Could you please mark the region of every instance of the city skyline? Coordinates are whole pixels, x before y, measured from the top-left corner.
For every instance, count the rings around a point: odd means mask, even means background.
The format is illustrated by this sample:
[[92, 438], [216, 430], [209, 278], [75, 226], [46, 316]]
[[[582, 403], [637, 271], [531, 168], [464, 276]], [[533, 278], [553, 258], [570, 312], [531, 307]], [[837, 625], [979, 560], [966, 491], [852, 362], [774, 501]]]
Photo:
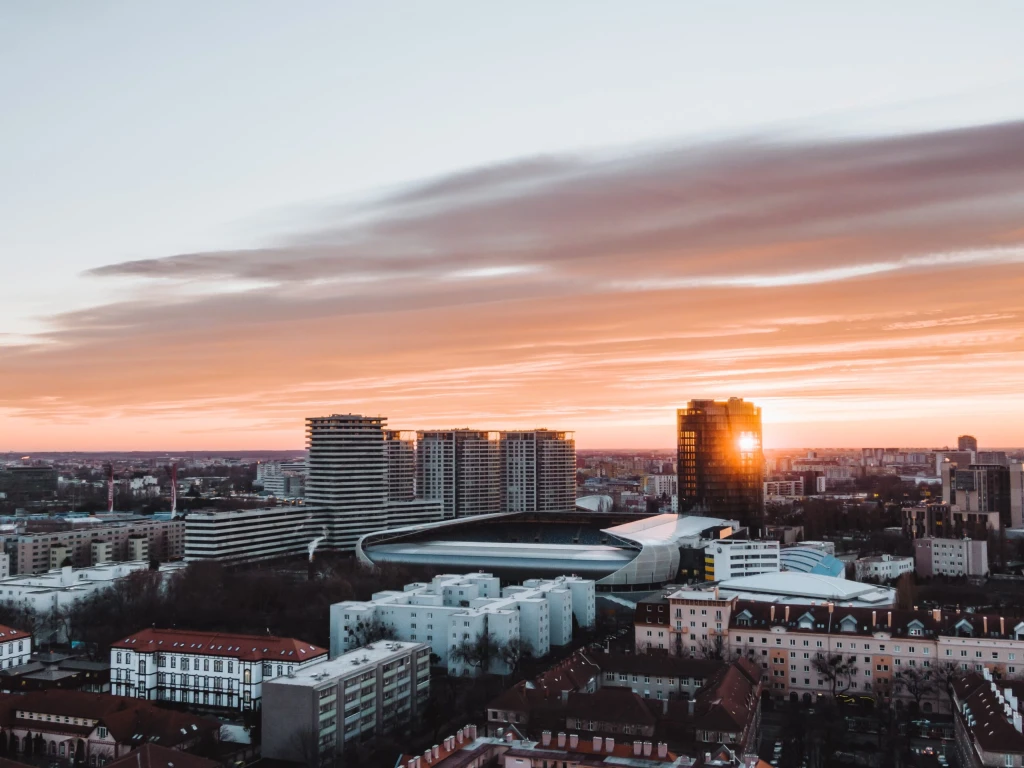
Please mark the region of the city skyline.
[[[317, 412], [385, 413], [401, 427], [574, 430], [579, 449], [672, 448], [675, 410], [691, 399], [746, 398], [764, 409], [764, 448], [948, 445], [959, 433], [977, 434], [985, 447], [1013, 447], [1024, 434], [1024, 339], [1020, 298], [1024, 277], [1024, 127], [1019, 106], [1024, 56], [1013, 35], [1024, 23], [1021, 4], [991, 3], [984, 16], [965, 6], [863, 4], [855, 14], [793, 1], [752, 25], [727, 8], [689, 9], [671, 2], [628, 13], [574, 4], [527, 13], [462, 6], [458, 34], [443, 15], [409, 8], [399, 24], [388, 11], [319, 8], [283, 18], [267, 8], [227, 3], [198, 28], [186, 10], [147, 12], [115, 4], [95, 12], [69, 3], [52, 12], [6, 7], [0, 21], [15, 32], [0, 56], [0, 85], [10, 117], [0, 125], [5, 301], [0, 303], [0, 451], [293, 449], [301, 446], [303, 418]], [[189, 66], [181, 65], [180, 41], [189, 43]]]

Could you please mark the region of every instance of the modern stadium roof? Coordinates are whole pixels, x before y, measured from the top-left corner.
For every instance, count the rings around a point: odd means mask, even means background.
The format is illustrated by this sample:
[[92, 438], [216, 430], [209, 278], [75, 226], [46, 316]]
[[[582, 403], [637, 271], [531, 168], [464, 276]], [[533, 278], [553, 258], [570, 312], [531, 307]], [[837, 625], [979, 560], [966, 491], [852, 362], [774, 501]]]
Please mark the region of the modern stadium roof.
[[680, 567], [680, 547], [699, 547], [706, 531], [711, 539], [731, 534], [738, 525], [735, 521], [699, 516], [659, 515], [613, 524], [624, 516], [611, 516], [607, 520], [580, 513], [533, 515], [502, 513], [380, 531], [361, 537], [356, 546], [357, 558], [368, 564], [386, 562], [471, 570], [525, 571], [537, 574], [575, 574], [594, 579], [609, 588], [616, 586], [663, 584], [677, 578]]
[[803, 604], [810, 602], [831, 602], [840, 606], [885, 606], [895, 604], [895, 589], [828, 576], [790, 571], [784, 571], [723, 580], [719, 582], [685, 588], [681, 593], [690, 591], [703, 592], [716, 588], [720, 599], [736, 597], [745, 600], [780, 603]]
[[845, 564], [833, 556], [816, 547], [797, 546], [782, 548], [780, 552], [780, 567], [784, 570], [837, 577], [843, 577], [845, 570]]

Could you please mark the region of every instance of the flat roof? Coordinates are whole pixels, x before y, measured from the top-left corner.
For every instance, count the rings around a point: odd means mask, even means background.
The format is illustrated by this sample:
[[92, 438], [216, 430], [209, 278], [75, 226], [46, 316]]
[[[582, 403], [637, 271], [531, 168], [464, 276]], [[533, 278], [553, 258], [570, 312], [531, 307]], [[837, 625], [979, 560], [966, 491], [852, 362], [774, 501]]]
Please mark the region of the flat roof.
[[367, 668], [392, 658], [396, 658], [420, 649], [430, 649], [430, 645], [426, 643], [397, 641], [379, 641], [369, 645], [354, 649], [332, 659], [306, 666], [296, 670], [293, 676], [279, 676], [266, 684], [289, 685], [303, 687], [316, 687], [330, 680], [364, 672]]

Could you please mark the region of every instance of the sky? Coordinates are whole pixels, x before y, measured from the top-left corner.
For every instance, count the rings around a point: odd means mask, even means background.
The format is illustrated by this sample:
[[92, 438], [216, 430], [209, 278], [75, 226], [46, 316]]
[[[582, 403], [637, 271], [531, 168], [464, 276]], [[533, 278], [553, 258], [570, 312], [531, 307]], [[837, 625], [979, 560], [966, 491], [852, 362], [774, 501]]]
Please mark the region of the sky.
[[1024, 445], [1024, 46], [1021, 2], [777, 2], [639, 2], [484, 3], [70, 2], [0, 4], [0, 450], [212, 450], [301, 448], [305, 416], [352, 412], [387, 416], [394, 428], [551, 428], [575, 430], [580, 448], [671, 448], [676, 409], [692, 398], [742, 396], [763, 406], [765, 447], [945, 446], [967, 431], [989, 448]]

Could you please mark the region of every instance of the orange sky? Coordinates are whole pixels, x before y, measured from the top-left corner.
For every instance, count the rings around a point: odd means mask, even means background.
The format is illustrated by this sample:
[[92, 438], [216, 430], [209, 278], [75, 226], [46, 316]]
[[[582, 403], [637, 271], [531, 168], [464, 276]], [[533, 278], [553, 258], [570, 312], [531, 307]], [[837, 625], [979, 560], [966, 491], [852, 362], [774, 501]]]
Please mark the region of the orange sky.
[[674, 410], [689, 398], [742, 396], [764, 406], [766, 447], [894, 445], [943, 446], [969, 431], [987, 447], [1024, 445], [1024, 123], [936, 133], [838, 142], [741, 141], [630, 155], [544, 159], [467, 171], [323, 215], [322, 225], [260, 250], [187, 254], [104, 266], [87, 279], [127, 283], [118, 302], [51, 316], [45, 333], [0, 348], [0, 450], [293, 448], [303, 445], [302, 418], [334, 412], [383, 414], [398, 428], [545, 426], [576, 430], [579, 447], [672, 447]]

